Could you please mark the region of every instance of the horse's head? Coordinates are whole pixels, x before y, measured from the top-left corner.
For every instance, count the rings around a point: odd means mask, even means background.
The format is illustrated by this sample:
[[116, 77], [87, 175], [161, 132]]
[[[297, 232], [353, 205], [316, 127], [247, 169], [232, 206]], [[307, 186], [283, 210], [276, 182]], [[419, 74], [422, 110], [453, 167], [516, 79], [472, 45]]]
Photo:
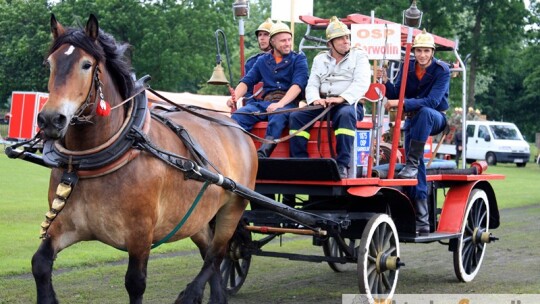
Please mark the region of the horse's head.
[[51, 29], [53, 40], [46, 62], [50, 69], [50, 75], [48, 85], [49, 99], [42, 109], [38, 116], [38, 125], [46, 138], [56, 139], [64, 137], [71, 122], [88, 120], [92, 118], [100, 99], [100, 93], [103, 92], [108, 102], [119, 100], [128, 96], [133, 88], [133, 82], [130, 76], [131, 69], [124, 60], [124, 55], [127, 45], [117, 45], [115, 39], [99, 29], [98, 21], [94, 14], [90, 16], [84, 29], [78, 28], [65, 28], [51, 14]]

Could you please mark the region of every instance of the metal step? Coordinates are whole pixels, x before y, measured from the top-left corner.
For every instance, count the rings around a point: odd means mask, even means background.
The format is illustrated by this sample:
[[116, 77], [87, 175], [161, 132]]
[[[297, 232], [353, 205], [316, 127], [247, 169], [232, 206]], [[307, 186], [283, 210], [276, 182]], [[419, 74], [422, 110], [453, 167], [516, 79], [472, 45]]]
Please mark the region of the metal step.
[[409, 243], [426, 243], [443, 240], [447, 240], [461, 237], [461, 233], [443, 233], [435, 232], [433, 233], [429, 233], [428, 235], [424, 236], [418, 236], [415, 234], [411, 234], [403, 233], [399, 234], [399, 236], [400, 242]]

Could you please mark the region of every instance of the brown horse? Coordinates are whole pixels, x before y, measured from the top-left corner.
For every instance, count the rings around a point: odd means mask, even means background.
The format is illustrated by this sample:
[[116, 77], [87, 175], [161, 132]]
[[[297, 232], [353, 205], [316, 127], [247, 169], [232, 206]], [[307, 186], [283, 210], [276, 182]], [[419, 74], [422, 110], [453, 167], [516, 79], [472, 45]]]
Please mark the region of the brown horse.
[[[237, 129], [217, 123], [215, 118], [231, 124], [232, 120], [212, 114], [214, 120], [207, 120], [183, 111], [172, 111], [161, 115], [161, 119], [151, 118], [144, 102], [137, 102], [129, 96], [135, 95], [138, 87], [131, 77], [131, 68], [123, 55], [128, 45], [116, 43], [113, 37], [99, 29], [97, 18], [91, 14], [84, 29], [65, 28], [51, 15], [51, 27], [53, 42], [46, 62], [50, 67], [49, 98], [39, 115], [38, 122], [45, 140], [44, 158], [52, 167], [48, 200], [50, 209], [42, 228], [43, 241], [32, 259], [32, 271], [35, 278], [39, 303], [56, 303], [57, 299], [51, 282], [52, 264], [58, 252], [79, 241], [97, 240], [128, 252], [129, 262], [124, 283], [132, 303], [141, 303], [146, 286], [147, 264], [152, 244], [174, 241], [190, 237], [199, 248], [204, 260], [202, 270], [177, 298], [178, 303], [200, 303], [206, 282], [210, 285], [210, 302], [223, 303], [227, 301], [219, 271], [219, 267], [230, 239], [248, 202], [237, 194], [211, 183], [203, 193], [203, 180], [198, 173], [197, 168], [219, 173], [253, 190], [258, 162], [254, 145], [250, 138]], [[125, 130], [135, 124], [140, 135], [152, 149], [142, 149]], [[187, 172], [171, 166], [179, 163], [201, 164]], [[95, 115], [99, 107], [110, 111]], [[155, 156], [153, 150], [167, 151]]]

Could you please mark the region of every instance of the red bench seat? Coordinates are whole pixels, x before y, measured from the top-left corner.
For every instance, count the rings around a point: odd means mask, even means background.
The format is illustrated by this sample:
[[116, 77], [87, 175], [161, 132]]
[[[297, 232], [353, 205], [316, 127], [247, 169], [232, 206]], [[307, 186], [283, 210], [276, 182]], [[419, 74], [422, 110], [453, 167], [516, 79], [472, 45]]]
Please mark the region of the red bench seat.
[[[308, 143], [308, 153], [310, 158], [320, 158], [322, 152], [322, 157], [327, 158], [331, 157], [328, 141], [327, 121], [321, 122], [316, 122], [310, 131], [310, 139]], [[278, 144], [271, 156], [273, 158], [289, 158], [289, 141]], [[256, 124], [251, 132], [257, 136], [264, 138], [268, 122], [260, 122]], [[368, 130], [372, 128], [372, 123], [371, 118], [365, 118], [363, 121], [357, 122], [357, 129]], [[281, 137], [289, 136], [289, 129], [287, 128], [283, 132]], [[335, 152], [335, 137], [333, 134], [333, 130], [331, 130], [333, 147]], [[259, 141], [255, 140], [256, 147], [259, 148], [261, 144]], [[320, 154], [318, 146], [319, 131], [320, 133]]]

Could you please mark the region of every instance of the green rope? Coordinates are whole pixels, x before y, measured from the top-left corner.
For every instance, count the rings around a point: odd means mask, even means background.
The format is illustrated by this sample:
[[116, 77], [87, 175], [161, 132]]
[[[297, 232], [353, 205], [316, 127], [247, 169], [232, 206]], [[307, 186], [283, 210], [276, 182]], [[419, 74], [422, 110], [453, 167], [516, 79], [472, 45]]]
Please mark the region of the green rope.
[[194, 201], [192, 205], [188, 211], [184, 216], [178, 225], [167, 235], [161, 240], [151, 246], [151, 249], [153, 249], [168, 241], [183, 225], [185, 223], [200, 200], [203, 194], [207, 188], [209, 184], [210, 183], [206, 180]]
[[[176, 227], [168, 234], [162, 239], [151, 246], [151, 250], [165, 243], [173, 236], [174, 236], [187, 220], [199, 202], [202, 196], [207, 188], [209, 184], [209, 181], [205, 181], [205, 182], [202, 187], [190, 208], [186, 214], [184, 216]], [[116, 248], [123, 251], [127, 251], [126, 249], [122, 248]]]

